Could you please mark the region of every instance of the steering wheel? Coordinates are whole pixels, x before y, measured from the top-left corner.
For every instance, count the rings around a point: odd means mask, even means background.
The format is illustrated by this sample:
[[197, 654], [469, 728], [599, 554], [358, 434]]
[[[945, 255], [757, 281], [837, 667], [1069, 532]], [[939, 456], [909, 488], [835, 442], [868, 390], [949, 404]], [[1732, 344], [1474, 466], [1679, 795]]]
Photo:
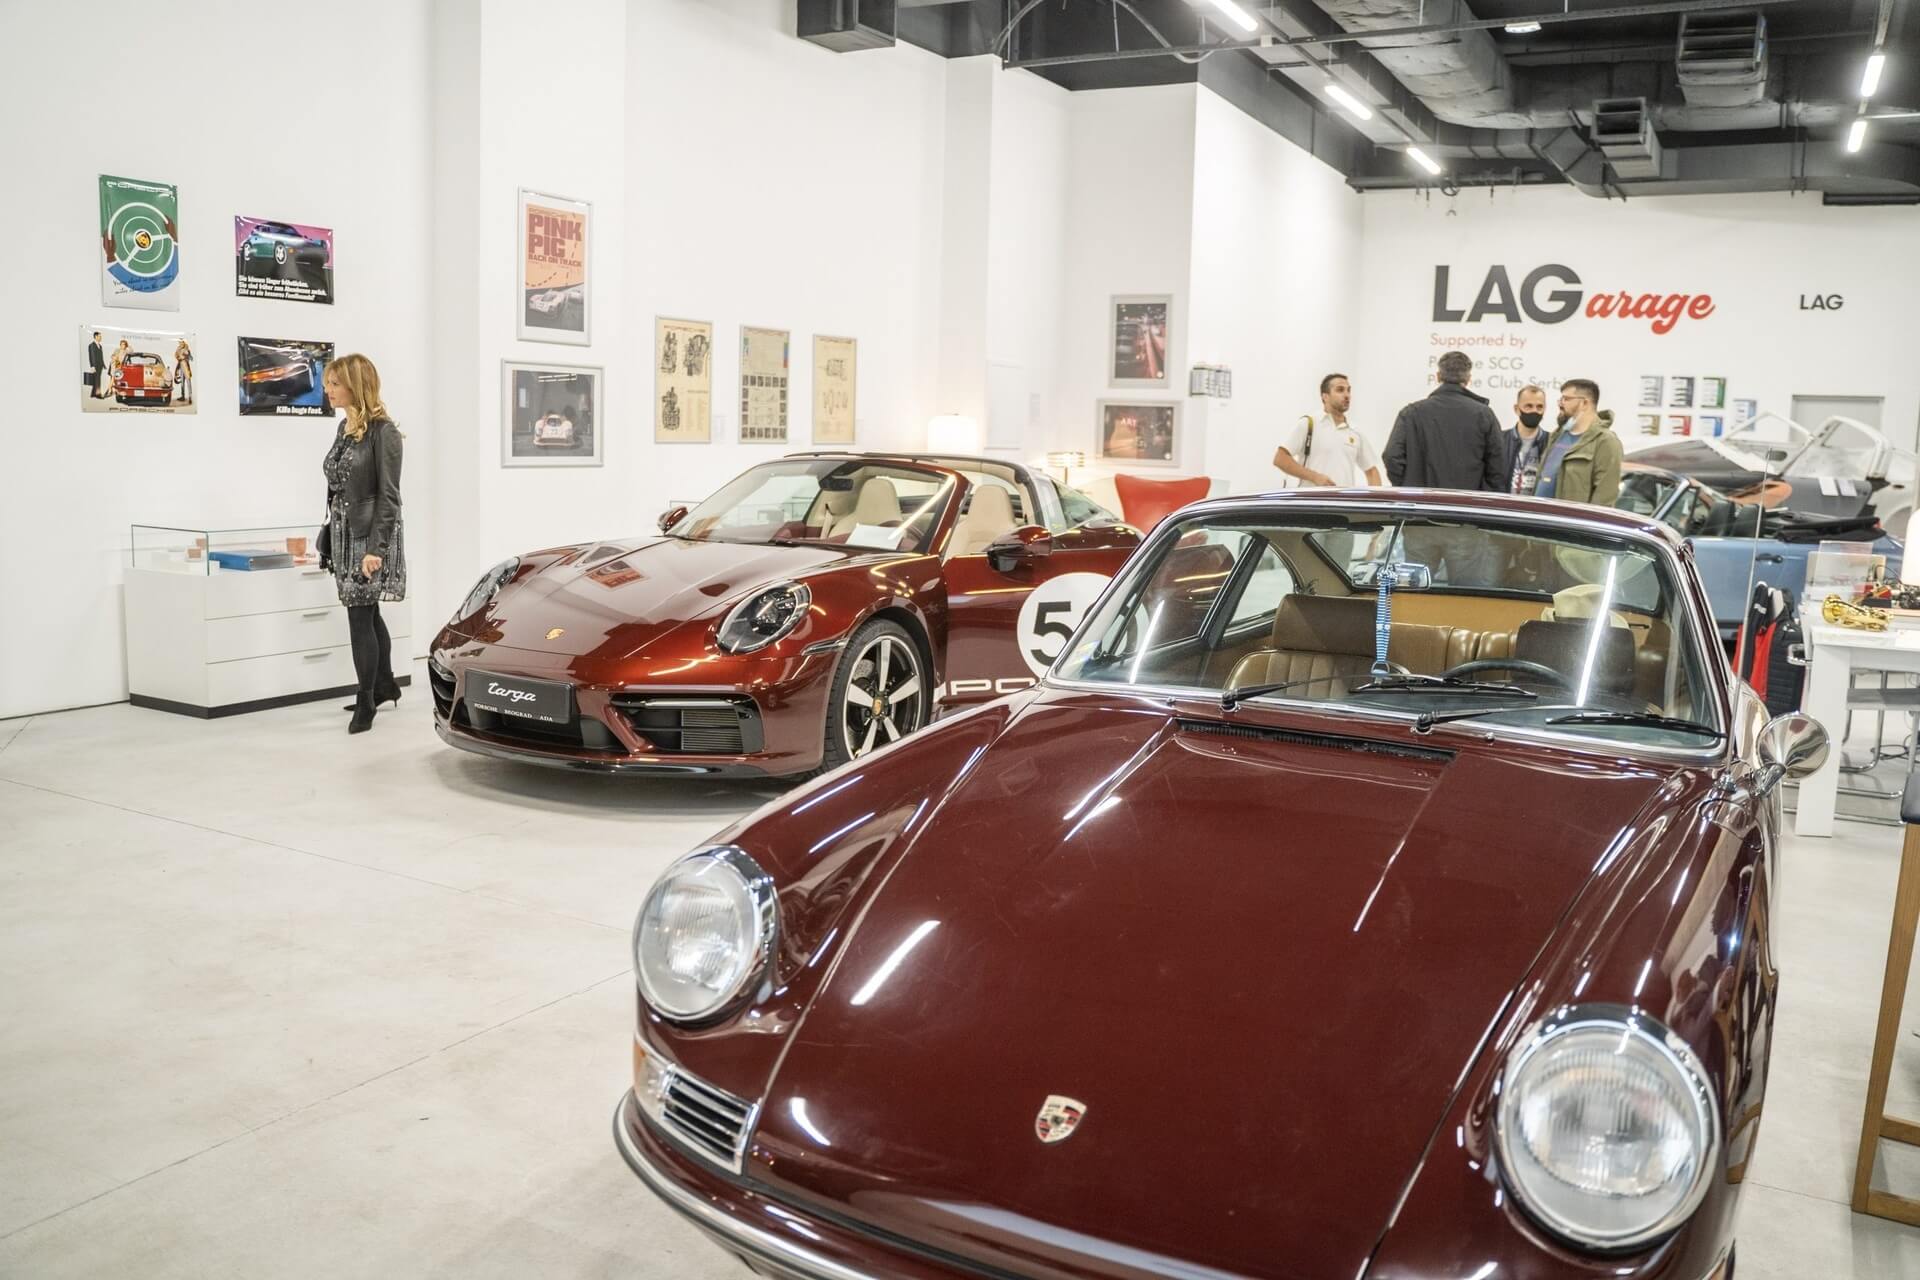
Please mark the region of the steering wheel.
[[1567, 690], [1573, 690], [1573, 683], [1566, 675], [1541, 663], [1522, 659], [1508, 657], [1474, 660], [1459, 664], [1439, 673], [1441, 678], [1455, 678], [1498, 670], [1512, 671], [1534, 676]]

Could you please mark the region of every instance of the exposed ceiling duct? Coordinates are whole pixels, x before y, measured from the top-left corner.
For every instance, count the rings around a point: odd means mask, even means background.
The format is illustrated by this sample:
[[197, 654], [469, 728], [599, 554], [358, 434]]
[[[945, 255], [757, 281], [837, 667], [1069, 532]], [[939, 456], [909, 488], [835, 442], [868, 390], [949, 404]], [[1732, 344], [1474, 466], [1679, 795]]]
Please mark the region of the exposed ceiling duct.
[[[1490, 128], [1523, 127], [1534, 122], [1517, 108], [1511, 68], [1486, 29], [1467, 29], [1451, 33], [1422, 36], [1395, 36], [1386, 48], [1362, 41], [1374, 59], [1394, 74], [1439, 119], [1449, 123]], [[1477, 17], [1462, 0], [1316, 0], [1317, 5], [1348, 31], [1355, 32], [1471, 22]]]
[[1766, 101], [1768, 70], [1765, 15], [1761, 11], [1733, 11], [1692, 12], [1681, 17], [1676, 54], [1676, 80], [1689, 105], [1707, 108], [1748, 107]]

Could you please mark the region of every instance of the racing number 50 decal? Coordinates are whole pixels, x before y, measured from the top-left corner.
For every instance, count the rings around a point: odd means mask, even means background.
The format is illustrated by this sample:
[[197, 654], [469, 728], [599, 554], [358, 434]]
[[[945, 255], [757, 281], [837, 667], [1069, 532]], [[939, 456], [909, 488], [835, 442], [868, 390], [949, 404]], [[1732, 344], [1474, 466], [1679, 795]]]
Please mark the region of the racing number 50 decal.
[[1080, 572], [1064, 574], [1041, 583], [1023, 602], [1016, 628], [1016, 644], [1025, 663], [1036, 677], [1042, 675], [1063, 652], [1088, 611], [1111, 580], [1107, 575]]

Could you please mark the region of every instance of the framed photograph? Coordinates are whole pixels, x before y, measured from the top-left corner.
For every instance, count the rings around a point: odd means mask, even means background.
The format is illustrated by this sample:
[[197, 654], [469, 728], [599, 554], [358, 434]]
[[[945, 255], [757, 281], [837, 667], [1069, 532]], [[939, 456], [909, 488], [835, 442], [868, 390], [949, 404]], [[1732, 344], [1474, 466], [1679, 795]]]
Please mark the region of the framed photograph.
[[591, 205], [587, 202], [522, 189], [519, 193], [518, 339], [585, 346], [590, 343], [590, 235]]
[[1673, 376], [1668, 379], [1670, 395], [1667, 407], [1676, 408], [1690, 408], [1694, 406], [1695, 379], [1691, 376]]
[[1171, 466], [1177, 463], [1179, 404], [1159, 402], [1146, 403], [1103, 400], [1098, 403], [1099, 459], [1137, 464]]
[[655, 443], [709, 443], [712, 438], [712, 347], [713, 327], [711, 323], [656, 317], [654, 411]]
[[336, 351], [332, 342], [240, 336], [238, 342], [239, 412], [244, 416], [330, 416], [334, 411], [325, 394], [324, 374]]
[[236, 296], [268, 298], [308, 303], [333, 304], [333, 230], [328, 228], [250, 217], [234, 217]]
[[1170, 384], [1169, 368], [1171, 295], [1118, 295], [1110, 299], [1110, 350], [1109, 385], [1115, 388], [1168, 388]]
[[787, 443], [789, 416], [788, 391], [790, 363], [790, 331], [742, 326], [741, 333], [739, 443]]
[[815, 335], [814, 341], [813, 400], [813, 443], [818, 444], [850, 444], [854, 442], [857, 374], [857, 344], [856, 339]]
[[1640, 375], [1639, 406], [1643, 408], [1663, 408], [1665, 397], [1665, 381], [1663, 375]]
[[598, 367], [503, 360], [502, 435], [502, 466], [507, 467], [563, 466], [598, 466], [603, 464], [603, 438], [599, 430], [598, 414], [603, 405], [603, 369]]
[[81, 410], [91, 413], [125, 412], [179, 414], [197, 414], [193, 375], [195, 336], [189, 333], [116, 328], [108, 325], [80, 326]]

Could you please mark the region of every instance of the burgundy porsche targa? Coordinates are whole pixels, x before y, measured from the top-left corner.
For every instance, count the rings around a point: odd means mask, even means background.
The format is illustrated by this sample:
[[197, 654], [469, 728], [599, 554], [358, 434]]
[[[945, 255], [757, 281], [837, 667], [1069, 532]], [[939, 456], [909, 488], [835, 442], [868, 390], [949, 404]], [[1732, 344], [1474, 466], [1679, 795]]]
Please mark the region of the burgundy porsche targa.
[[854, 758], [912, 732], [941, 714], [1030, 686], [1058, 653], [1088, 606], [1141, 540], [1138, 532], [1075, 491], [1016, 463], [978, 458], [834, 453], [795, 455], [750, 468], [692, 511], [678, 507], [661, 518], [659, 535], [551, 548], [506, 560], [483, 575], [433, 643], [429, 667], [437, 731], [446, 742], [467, 750], [545, 765], [620, 773], [802, 774]]
[[1729, 669], [1686, 546], [1653, 520], [1563, 503], [1431, 491], [1321, 491], [1202, 502], [1162, 524], [1108, 589], [1039, 686], [959, 715], [813, 781], [671, 866], [646, 896], [632, 938], [639, 987], [633, 1085], [613, 1120], [617, 1146], [647, 1187], [762, 1274], [823, 1280], [899, 1277], [1190, 1278], [1292, 1280], [1725, 1280], [1733, 1273], [1736, 1198], [1761, 1124], [1777, 978], [1771, 935], [1781, 781], [1818, 765], [1827, 736], [1804, 716], [1774, 719]]

